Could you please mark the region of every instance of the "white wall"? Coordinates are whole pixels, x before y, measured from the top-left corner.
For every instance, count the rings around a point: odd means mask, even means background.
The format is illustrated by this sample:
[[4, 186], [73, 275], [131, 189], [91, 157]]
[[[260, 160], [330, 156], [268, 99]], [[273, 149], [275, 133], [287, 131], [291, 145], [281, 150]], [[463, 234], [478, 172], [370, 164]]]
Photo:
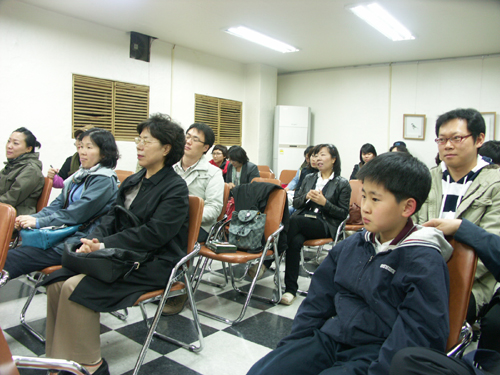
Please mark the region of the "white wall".
[[[437, 117], [444, 112], [460, 107], [471, 107], [483, 112], [496, 112], [500, 115], [500, 56], [481, 58], [469, 58], [418, 63], [397, 64], [382, 66], [340, 69], [284, 75], [278, 76], [278, 105], [295, 105], [310, 106], [312, 110], [313, 144], [331, 142], [338, 146], [342, 161], [342, 175], [348, 179], [355, 163], [359, 162], [359, 149], [363, 143], [373, 143], [379, 153], [387, 151], [394, 141], [401, 140], [405, 141], [411, 153], [418, 157], [430, 167], [434, 165], [434, 158], [437, 153], [437, 147], [433, 141], [435, 137], [434, 127]], [[403, 114], [425, 114], [427, 119], [425, 141], [403, 139]], [[496, 139], [500, 139], [499, 119], [497, 115]]]
[[[169, 114], [186, 128], [194, 121], [194, 99], [195, 93], [242, 101], [246, 112], [246, 87], [255, 83], [261, 85], [263, 76], [274, 80], [273, 84], [261, 88], [260, 104], [266, 108], [275, 108], [277, 70], [263, 68], [256, 75], [248, 76], [245, 65], [181, 47], [159, 40], [153, 41], [150, 63], [129, 58], [129, 34], [124, 31], [117, 30], [43, 10], [23, 3], [7, 0], [0, 3], [0, 135], [0, 143], [4, 144], [12, 130], [23, 125], [32, 130], [42, 144], [41, 155], [45, 174], [51, 164], [59, 168], [66, 158], [74, 153], [74, 142], [71, 138], [72, 80], [73, 73], [150, 86], [150, 113], [160, 112]], [[121, 156], [117, 169], [135, 170], [136, 162], [135, 144], [131, 142], [118, 142]], [[260, 163], [259, 148], [253, 147], [260, 142], [260, 138], [244, 131], [243, 145], [251, 149], [249, 156], [254, 162]], [[272, 127], [272, 121], [262, 116], [243, 120], [243, 130], [247, 126], [259, 129]], [[0, 162], [6, 161], [5, 154], [0, 151]]]

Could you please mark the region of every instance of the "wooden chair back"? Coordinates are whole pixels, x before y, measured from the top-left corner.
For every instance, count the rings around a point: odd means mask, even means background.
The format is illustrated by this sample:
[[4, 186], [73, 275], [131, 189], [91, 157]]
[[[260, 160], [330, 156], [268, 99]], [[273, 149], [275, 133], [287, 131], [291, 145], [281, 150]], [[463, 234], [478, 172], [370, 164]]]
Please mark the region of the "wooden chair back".
[[282, 170], [280, 174], [279, 179], [282, 183], [283, 184], [288, 184], [292, 181], [295, 176], [297, 172], [297, 170]]
[[223, 204], [220, 215], [219, 216], [217, 219], [217, 221], [219, 221], [223, 219], [226, 212], [228, 200], [229, 200], [230, 191], [229, 184], [225, 182], [224, 187]]
[[273, 174], [270, 172], [263, 171], [259, 171], [260, 177], [263, 178], [269, 179], [271, 178], [275, 178], [270, 176]]
[[42, 209], [48, 205], [48, 203], [53, 185], [53, 179], [46, 177], [45, 176], [45, 180], [44, 187], [40, 196], [38, 200], [36, 208], [36, 212], [40, 212]]
[[128, 177], [134, 173], [135, 172], [124, 170], [115, 170], [115, 172], [117, 175], [119, 182], [120, 183], [121, 183]]
[[449, 274], [450, 285], [449, 304], [449, 311], [450, 331], [447, 343], [447, 351], [457, 344], [459, 340], [461, 329], [465, 321], [476, 270], [477, 262], [477, 254], [472, 248], [453, 239], [449, 240], [454, 249], [451, 257], [447, 263]]
[[269, 166], [265, 165], [257, 165], [259, 172], [271, 172], [271, 170]]
[[16, 211], [11, 205], [0, 203], [0, 267], [0, 271], [3, 269], [9, 248], [9, 246], [14, 228], [16, 215]]

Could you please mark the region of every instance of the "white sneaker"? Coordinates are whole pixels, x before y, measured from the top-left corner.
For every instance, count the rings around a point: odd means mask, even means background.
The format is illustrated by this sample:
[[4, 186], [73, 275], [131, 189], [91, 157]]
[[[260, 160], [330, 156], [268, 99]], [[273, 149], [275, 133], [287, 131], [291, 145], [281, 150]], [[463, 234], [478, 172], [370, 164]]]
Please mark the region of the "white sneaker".
[[289, 292], [287, 292], [283, 294], [281, 299], [280, 304], [287, 305], [287, 306], [292, 305], [293, 302], [296, 298], [296, 296], [295, 296]]

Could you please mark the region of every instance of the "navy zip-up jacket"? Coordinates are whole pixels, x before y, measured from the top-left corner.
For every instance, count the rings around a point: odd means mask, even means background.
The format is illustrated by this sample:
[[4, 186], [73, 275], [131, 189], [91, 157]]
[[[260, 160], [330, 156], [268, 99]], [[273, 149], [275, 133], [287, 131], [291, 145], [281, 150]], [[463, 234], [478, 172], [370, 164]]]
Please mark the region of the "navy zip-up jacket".
[[287, 341], [312, 335], [314, 330], [320, 330], [337, 342], [355, 347], [371, 344], [380, 344], [379, 359], [370, 365], [368, 375], [388, 375], [393, 355], [402, 348], [410, 346], [428, 347], [444, 351], [449, 332], [448, 306], [449, 294], [449, 277], [445, 260], [449, 259], [452, 249], [441, 233], [433, 228], [415, 228], [410, 219], [408, 225], [392, 242], [389, 250], [376, 254], [373, 242], [373, 234], [365, 231], [357, 233], [333, 248], [313, 276], [307, 297], [300, 307], [294, 321], [291, 334], [280, 342], [277, 346], [286, 345]]

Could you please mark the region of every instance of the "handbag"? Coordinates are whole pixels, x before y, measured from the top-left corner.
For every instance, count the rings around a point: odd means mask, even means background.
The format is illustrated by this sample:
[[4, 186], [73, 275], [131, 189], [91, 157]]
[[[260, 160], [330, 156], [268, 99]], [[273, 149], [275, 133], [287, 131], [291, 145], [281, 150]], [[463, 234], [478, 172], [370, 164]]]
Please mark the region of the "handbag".
[[64, 225], [56, 227], [48, 227], [37, 229], [26, 228], [21, 230], [19, 234], [22, 239], [22, 246], [29, 246], [44, 249], [44, 250], [52, 247], [62, 241], [66, 238], [74, 234], [78, 231], [79, 225], [69, 226]]
[[148, 253], [140, 253], [130, 250], [115, 248], [105, 248], [89, 253], [75, 253], [76, 249], [82, 244], [72, 244], [66, 243], [62, 258], [62, 266], [79, 274], [84, 274], [107, 283], [112, 283], [120, 278], [127, 278], [133, 271], [138, 269], [142, 263], [148, 261], [152, 256]]
[[262, 240], [264, 233], [266, 218], [266, 214], [263, 214], [255, 210], [242, 210], [238, 211], [234, 211], [232, 217], [229, 228], [229, 242], [240, 249], [253, 251], [262, 249]]
[[349, 208], [349, 221], [348, 219], [349, 224], [354, 225], [363, 225], [360, 206], [356, 203], [352, 203]]

